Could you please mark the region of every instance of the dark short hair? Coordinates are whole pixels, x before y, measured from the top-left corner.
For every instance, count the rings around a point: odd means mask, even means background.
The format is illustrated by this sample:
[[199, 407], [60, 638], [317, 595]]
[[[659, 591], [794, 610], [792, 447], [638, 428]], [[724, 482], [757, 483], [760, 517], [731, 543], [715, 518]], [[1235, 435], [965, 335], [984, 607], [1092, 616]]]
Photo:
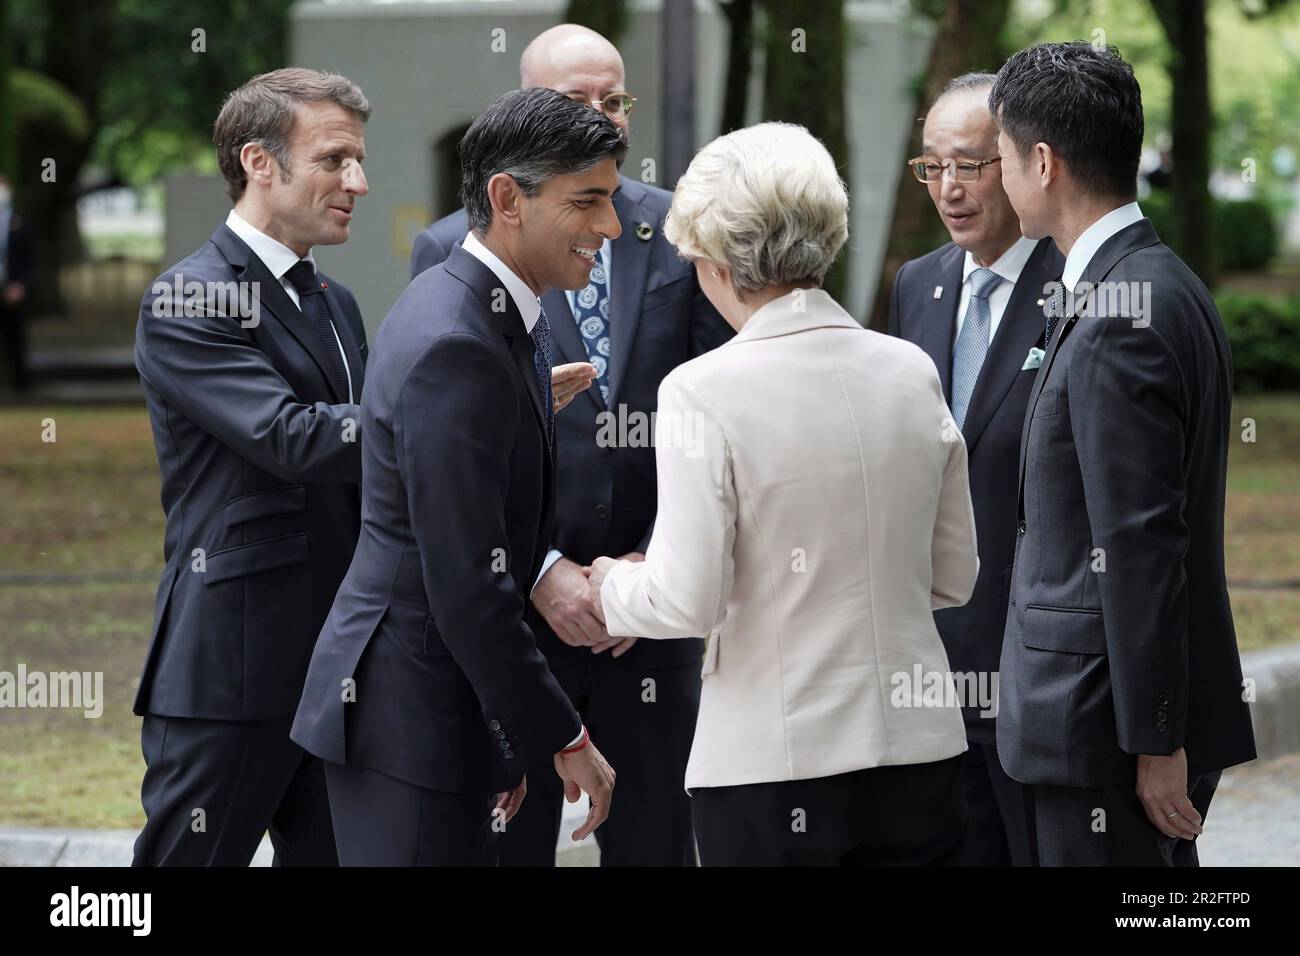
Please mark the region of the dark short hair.
[[1112, 46], [1100, 49], [1081, 41], [1039, 44], [1016, 53], [1001, 67], [989, 96], [989, 107], [1001, 130], [1005, 132], [1023, 158], [1037, 142], [1044, 142], [1060, 155], [1081, 188], [1098, 197], [1132, 199], [1135, 195], [1144, 124], [1140, 87], [1131, 67]]
[[237, 202], [246, 189], [247, 178], [240, 161], [240, 154], [244, 145], [251, 142], [259, 144], [276, 159], [286, 182], [290, 175], [290, 142], [295, 122], [296, 104], [304, 102], [334, 102], [366, 122], [371, 112], [369, 104], [359, 87], [343, 75], [302, 68], [284, 68], [255, 76], [227, 96], [214, 126], [213, 139], [219, 167], [226, 183], [226, 193]]
[[488, 181], [500, 172], [510, 175], [526, 197], [535, 196], [545, 182], [555, 176], [581, 173], [612, 157], [620, 167], [628, 147], [621, 129], [602, 112], [548, 88], [532, 87], [504, 93], [475, 119], [459, 143], [462, 172], [460, 195], [471, 229], [482, 233], [491, 223], [492, 211], [487, 192]]

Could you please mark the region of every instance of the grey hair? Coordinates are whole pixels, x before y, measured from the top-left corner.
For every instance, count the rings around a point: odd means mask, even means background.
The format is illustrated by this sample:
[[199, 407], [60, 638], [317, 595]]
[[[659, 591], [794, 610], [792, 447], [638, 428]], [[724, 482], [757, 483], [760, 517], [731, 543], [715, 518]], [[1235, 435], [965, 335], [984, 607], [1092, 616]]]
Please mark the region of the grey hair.
[[679, 181], [665, 225], [665, 236], [685, 259], [704, 259], [728, 266], [732, 285], [739, 298], [764, 288], [806, 282], [821, 284], [848, 238], [848, 200], [846, 188], [826, 147], [802, 126], [771, 122], [745, 128], [715, 139], [699, 151]]
[[559, 175], [579, 174], [612, 157], [620, 167], [628, 146], [621, 130], [602, 112], [548, 88], [534, 87], [504, 93], [476, 118], [459, 143], [462, 172], [461, 197], [471, 229], [482, 234], [492, 221], [492, 207], [487, 191], [488, 182], [497, 174], [506, 173], [517, 183], [525, 196], [534, 197], [546, 181]]
[[931, 110], [942, 99], [951, 94], [963, 92], [986, 92], [991, 90], [997, 79], [997, 74], [983, 72], [969, 72], [952, 78], [934, 98], [930, 105]]

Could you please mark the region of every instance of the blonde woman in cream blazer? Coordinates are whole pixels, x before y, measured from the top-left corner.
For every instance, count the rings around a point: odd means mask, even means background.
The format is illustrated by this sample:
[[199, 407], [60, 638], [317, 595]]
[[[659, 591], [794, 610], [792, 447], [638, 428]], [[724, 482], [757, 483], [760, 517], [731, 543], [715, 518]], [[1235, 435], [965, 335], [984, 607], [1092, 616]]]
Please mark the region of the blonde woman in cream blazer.
[[967, 740], [932, 610], [965, 603], [979, 571], [964, 444], [944, 401], [936, 369], [925, 353], [911, 344], [863, 329], [819, 285], [847, 237], [847, 197], [827, 150], [800, 126], [765, 124], [723, 136], [700, 151], [677, 188], [665, 235], [695, 265], [704, 292], [738, 333], [730, 342], [677, 368], [661, 383], [656, 431], [659, 500], [656, 527], [643, 563], [597, 558], [589, 576], [611, 638], [668, 639], [708, 634], [701, 705], [685, 778], [703, 864], [925, 864], [957, 862], [965, 823], [958, 762]]

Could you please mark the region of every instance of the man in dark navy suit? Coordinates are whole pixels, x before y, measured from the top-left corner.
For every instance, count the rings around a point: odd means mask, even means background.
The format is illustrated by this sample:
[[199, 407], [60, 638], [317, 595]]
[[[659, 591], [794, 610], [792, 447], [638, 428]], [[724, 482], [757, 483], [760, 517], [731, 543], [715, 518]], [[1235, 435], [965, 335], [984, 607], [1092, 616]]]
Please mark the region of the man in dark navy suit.
[[474, 121], [460, 144], [469, 233], [443, 264], [412, 281], [380, 327], [363, 409], [363, 523], [356, 551], [314, 652], [291, 738], [325, 760], [331, 809], [342, 865], [490, 865], [498, 859], [495, 834], [508, 824], [525, 797], [529, 770], [536, 785], [550, 778], [574, 800], [587, 791], [592, 809], [576, 836], [585, 839], [608, 815], [614, 776], [538, 649], [523, 612], [551, 541], [556, 496], [550, 324], [539, 297], [548, 290], [587, 286], [601, 244], [620, 235], [612, 200], [627, 142], [610, 119], [549, 89], [506, 93]]
[[901, 268], [896, 276], [890, 310], [890, 331], [924, 348], [936, 364], [948, 403], [966, 442], [980, 561], [976, 590], [967, 605], [934, 613], [959, 687], [971, 689], [962, 705], [970, 747], [964, 757], [964, 791], [971, 811], [965, 847], [965, 862], [978, 866], [1031, 865], [1032, 855], [1024, 788], [1004, 772], [995, 753], [995, 721], [998, 673], [1016, 531], [1015, 488], [1021, 428], [1042, 345], [1044, 328], [1043, 287], [1060, 277], [1063, 259], [1050, 240], [1026, 240], [1001, 184], [997, 154], [997, 129], [988, 113], [987, 97], [995, 76], [970, 73], [953, 80], [933, 104], [925, 120], [922, 156], [912, 161], [911, 170], [925, 185], [953, 241]]
[[[662, 641], [610, 640], [591, 604], [584, 567], [601, 554], [639, 558], [648, 544], [656, 511], [656, 472], [648, 418], [656, 410], [659, 381], [677, 365], [726, 341], [733, 333], [702, 295], [690, 266], [680, 260], [661, 234], [672, 194], [623, 175], [613, 202], [623, 234], [602, 244], [586, 287], [571, 292], [549, 291], [542, 298], [559, 356], [570, 362], [590, 361], [597, 369], [596, 383], [557, 419], [558, 500], [553, 546], [532, 596], [527, 618], [554, 673], [619, 773], [619, 801], [597, 834], [603, 865], [694, 865], [695, 855], [684, 776], [698, 709], [702, 640]], [[520, 58], [523, 87], [548, 87], [601, 109], [626, 132], [633, 99], [625, 90], [622, 58], [607, 40], [586, 28], [563, 24], [536, 37]], [[526, 804], [501, 838], [503, 865], [553, 866], [563, 804], [558, 780], [535, 779]], [[463, 209], [435, 223], [415, 239], [411, 270], [414, 277], [446, 259], [467, 234]]]
[[355, 203], [365, 192], [363, 125], [371, 110], [361, 90], [343, 76], [287, 68], [255, 77], [228, 97], [213, 128], [217, 158], [235, 208], [203, 247], [162, 274], [143, 298], [134, 346], [162, 474], [166, 564], [157, 594], [154, 633], [134, 707], [143, 720], [142, 743], [147, 769], [141, 791], [147, 822], [135, 845], [135, 865], [247, 865], [269, 827], [278, 865], [337, 865], [322, 765], [288, 738], [313, 645], [351, 558], [360, 523], [360, 400], [366, 360], [365, 330], [355, 299], [344, 286], [316, 272], [311, 247], [346, 242]]

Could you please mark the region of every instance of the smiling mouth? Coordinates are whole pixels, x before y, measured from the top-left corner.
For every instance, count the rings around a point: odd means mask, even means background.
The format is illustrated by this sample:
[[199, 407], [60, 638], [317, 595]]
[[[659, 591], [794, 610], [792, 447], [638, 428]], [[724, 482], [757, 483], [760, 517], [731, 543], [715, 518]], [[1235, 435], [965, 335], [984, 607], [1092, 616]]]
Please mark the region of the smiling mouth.
[[600, 247], [589, 247], [573, 246], [571, 251], [589, 265], [594, 265], [596, 256]]

